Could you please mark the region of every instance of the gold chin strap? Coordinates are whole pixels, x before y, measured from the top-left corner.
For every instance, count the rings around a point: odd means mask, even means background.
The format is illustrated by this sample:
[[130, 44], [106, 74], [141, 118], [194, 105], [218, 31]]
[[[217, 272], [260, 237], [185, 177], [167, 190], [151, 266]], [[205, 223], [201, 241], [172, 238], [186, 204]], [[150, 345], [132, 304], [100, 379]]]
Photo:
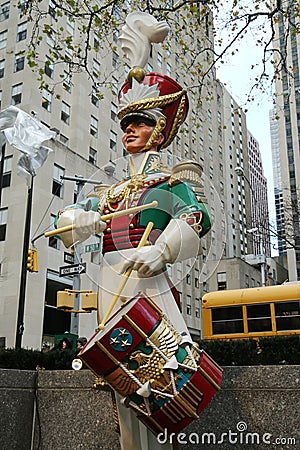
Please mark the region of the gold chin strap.
[[140, 153], [151, 149], [155, 140], [157, 139], [160, 133], [162, 133], [162, 132], [166, 126], [166, 120], [164, 117], [160, 117], [157, 121], [154, 129], [148, 141], [145, 146], [141, 149], [140, 149], [138, 153]]

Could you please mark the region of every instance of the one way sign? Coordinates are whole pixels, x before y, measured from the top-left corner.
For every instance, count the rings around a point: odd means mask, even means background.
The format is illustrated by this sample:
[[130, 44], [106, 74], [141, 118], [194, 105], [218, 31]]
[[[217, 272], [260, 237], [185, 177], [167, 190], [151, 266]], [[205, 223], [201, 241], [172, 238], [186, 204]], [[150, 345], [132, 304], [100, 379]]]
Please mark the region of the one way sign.
[[60, 277], [64, 276], [81, 274], [86, 273], [86, 263], [78, 263], [80, 264], [76, 264], [65, 266], [63, 266], [59, 267], [59, 275]]

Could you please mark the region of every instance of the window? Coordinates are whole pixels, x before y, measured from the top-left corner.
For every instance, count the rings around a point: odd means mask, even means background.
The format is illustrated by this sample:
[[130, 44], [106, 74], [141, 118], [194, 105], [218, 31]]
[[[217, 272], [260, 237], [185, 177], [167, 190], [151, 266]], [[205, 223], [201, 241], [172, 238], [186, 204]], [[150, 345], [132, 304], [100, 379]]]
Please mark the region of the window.
[[187, 264], [186, 267], [186, 283], [189, 285], [191, 285], [191, 268], [189, 264]]
[[70, 93], [71, 91], [72, 84], [71, 80], [71, 76], [69, 72], [65, 71], [64, 72], [63, 87], [66, 91]]
[[197, 269], [194, 270], [195, 282], [195, 288], [199, 288], [199, 270]]
[[7, 216], [8, 208], [1, 208], [0, 211], [0, 241], [4, 241], [6, 236], [7, 218]]
[[73, 55], [74, 51], [70, 46], [66, 46], [68, 47], [65, 47], [65, 59], [68, 61], [72, 62], [73, 58]]
[[114, 121], [116, 121], [117, 117], [118, 108], [116, 104], [115, 103], [111, 103], [111, 119]]
[[52, 16], [54, 19], [56, 15], [55, 12], [55, 4], [51, 1], [53, 0], [49, 0], [49, 4], [48, 11], [51, 17]]
[[195, 317], [199, 318], [200, 316], [200, 302], [199, 298], [196, 298], [195, 301]]
[[53, 48], [55, 46], [56, 38], [56, 33], [54, 29], [53, 28], [49, 28], [47, 32], [47, 34], [46, 41], [49, 46]]
[[118, 54], [115, 52], [113, 52], [112, 59], [112, 64], [113, 68], [117, 68], [118, 60]]
[[0, 78], [3, 78], [4, 74], [5, 61], [4, 59], [0, 61]]
[[300, 301], [291, 301], [289, 302], [282, 302], [275, 304], [275, 311], [276, 325], [277, 331], [290, 330], [299, 330], [300, 326]]
[[29, 4], [30, 3], [26, 0], [19, 0], [18, 5], [18, 7], [21, 13], [25, 11], [27, 8]]
[[226, 272], [219, 272], [221, 273], [217, 273], [217, 276], [218, 290], [226, 290], [227, 286]]
[[0, 32], [0, 49], [4, 49], [6, 47], [7, 43], [7, 37], [8, 31], [6, 30], [2, 32]]
[[92, 89], [91, 100], [92, 104], [96, 106], [97, 107], [99, 107], [99, 98], [97, 92], [95, 88]]
[[95, 36], [94, 37], [94, 43], [93, 45], [95, 50], [98, 51], [100, 46], [100, 42], [98, 38]]
[[245, 274], [245, 287], [248, 288], [249, 288], [249, 275], [247, 274]]
[[65, 173], [64, 169], [59, 166], [55, 164], [54, 165], [53, 179], [52, 190], [52, 194], [53, 194], [61, 198], [63, 198], [64, 188], [63, 180], [60, 178], [65, 175], [63, 174]]
[[242, 306], [232, 306], [228, 307], [212, 308], [212, 322], [213, 334], [227, 334], [242, 333], [244, 332], [243, 321], [243, 317]]
[[96, 138], [98, 137], [98, 120], [93, 116], [91, 116], [90, 129], [90, 134]]
[[61, 142], [65, 145], [68, 145], [69, 143], [69, 138], [68, 138], [62, 134], [60, 132], [60, 136], [59, 138]]
[[70, 123], [70, 106], [64, 102], [62, 101], [61, 118], [61, 120], [65, 123], [69, 125]]
[[22, 83], [12, 86], [11, 104], [12, 105], [17, 105], [21, 103], [22, 95]]
[[100, 63], [96, 60], [94, 58], [93, 63], [93, 75], [96, 77], [98, 77], [100, 72]]
[[247, 312], [248, 330], [250, 332], [255, 332], [272, 331], [271, 315], [270, 308], [270, 304], [260, 304], [258, 305], [246, 305]]
[[52, 95], [48, 90], [44, 88], [42, 92], [42, 107], [45, 109], [49, 112], [51, 112], [52, 104]]
[[27, 35], [27, 24], [25, 21], [17, 26], [17, 42], [19, 42], [26, 39]]
[[67, 25], [66, 30], [69, 36], [74, 36], [75, 30], [75, 22], [74, 18], [70, 15], [68, 15], [67, 18]]
[[47, 58], [45, 64], [45, 69], [44, 67], [45, 73], [45, 74], [51, 78], [53, 78], [54, 72], [54, 67], [53, 62], [49, 59], [51, 58]]
[[96, 165], [97, 161], [97, 151], [91, 147], [89, 149], [89, 162], [93, 164], [94, 165]]
[[[53, 248], [59, 250], [60, 248], [61, 241], [59, 238], [58, 240], [56, 236], [51, 236], [48, 241], [48, 245]], [[51, 215], [51, 227], [55, 220], [55, 218], [56, 216], [52, 214]]]
[[17, 54], [16, 56], [15, 54], [15, 61], [14, 68], [14, 72], [16, 72], [20, 71], [24, 69], [25, 60], [25, 56], [21, 54]]
[[163, 59], [161, 53], [158, 53], [157, 56], [157, 61], [158, 65], [161, 69], [162, 66], [162, 63]]
[[110, 149], [114, 151], [118, 150], [117, 149], [117, 133], [115, 133], [115, 132], [111, 130], [110, 133]]
[[171, 150], [167, 150], [167, 165], [170, 166], [172, 165], [173, 157]]
[[78, 195], [78, 188], [79, 186], [76, 182], [74, 185], [73, 200], [74, 205], [77, 201]]
[[187, 295], [187, 305], [186, 312], [187, 310], [187, 315], [191, 315], [191, 296], [189, 295]]
[[12, 156], [8, 156], [10, 157], [5, 157], [4, 162], [3, 170], [2, 185], [3, 188], [8, 187], [10, 186], [11, 180], [12, 162]]
[[0, 22], [9, 18], [10, 4], [11, 3], [7, 2], [1, 5], [0, 6]]

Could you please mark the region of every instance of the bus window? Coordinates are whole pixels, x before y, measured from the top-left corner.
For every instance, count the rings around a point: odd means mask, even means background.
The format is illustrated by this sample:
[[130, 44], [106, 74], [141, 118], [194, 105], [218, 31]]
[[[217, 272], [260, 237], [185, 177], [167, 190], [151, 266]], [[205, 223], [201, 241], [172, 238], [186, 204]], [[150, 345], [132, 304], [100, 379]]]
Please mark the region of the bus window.
[[247, 305], [247, 317], [248, 329], [249, 333], [252, 332], [257, 332], [272, 331], [272, 325], [270, 308], [270, 304], [257, 304], [255, 305]]
[[212, 324], [213, 334], [227, 334], [242, 333], [244, 332], [243, 321], [243, 317], [242, 306], [233, 306], [229, 307], [212, 308]]
[[275, 304], [275, 309], [276, 323], [277, 331], [292, 330], [299, 330], [300, 326], [300, 301], [291, 301], [289, 302], [283, 302]]

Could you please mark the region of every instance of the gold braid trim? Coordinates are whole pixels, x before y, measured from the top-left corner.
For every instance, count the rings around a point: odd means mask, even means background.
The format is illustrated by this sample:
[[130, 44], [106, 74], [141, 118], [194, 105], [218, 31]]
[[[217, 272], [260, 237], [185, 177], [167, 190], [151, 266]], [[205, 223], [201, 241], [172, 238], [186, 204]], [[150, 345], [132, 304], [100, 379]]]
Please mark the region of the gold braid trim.
[[175, 118], [173, 122], [172, 128], [166, 141], [162, 144], [162, 148], [165, 148], [169, 146], [173, 140], [177, 133], [180, 125], [181, 124], [181, 120], [183, 116], [184, 110], [185, 100], [185, 96], [182, 96], [180, 103], [177, 110]]
[[152, 148], [154, 141], [158, 138], [159, 134], [163, 131], [166, 125], [166, 119], [162, 117], [158, 119], [155, 127], [148, 141], [144, 147], [138, 153], [146, 151]]
[[112, 390], [111, 392], [111, 396], [113, 407], [114, 425], [114, 429], [119, 435], [120, 433], [120, 429], [119, 416], [118, 412], [116, 399], [115, 394]]
[[121, 121], [126, 114], [143, 110], [151, 109], [159, 107], [161, 108], [170, 104], [176, 101], [186, 94], [186, 90], [183, 90], [176, 93], [166, 95], [153, 98], [142, 99], [132, 103], [124, 107], [119, 111], [117, 117]]

